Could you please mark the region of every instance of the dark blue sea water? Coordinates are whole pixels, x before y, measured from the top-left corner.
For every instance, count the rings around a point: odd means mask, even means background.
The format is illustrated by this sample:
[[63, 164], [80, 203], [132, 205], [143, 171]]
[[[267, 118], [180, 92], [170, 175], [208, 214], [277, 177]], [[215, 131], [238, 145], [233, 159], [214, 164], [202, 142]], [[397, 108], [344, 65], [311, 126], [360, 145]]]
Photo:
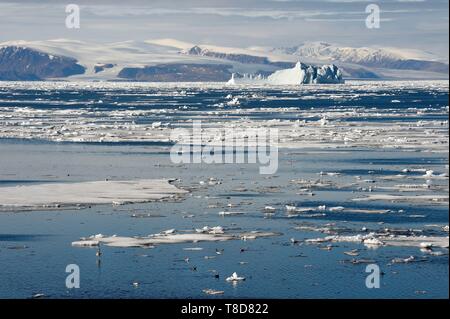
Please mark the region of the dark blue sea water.
[[[376, 180], [376, 185], [391, 186], [402, 183], [382, 179], [399, 174], [407, 167], [432, 169], [437, 174], [448, 172], [448, 153], [387, 148], [317, 149], [279, 149], [279, 170], [272, 176], [260, 175], [256, 164], [173, 164], [169, 157], [171, 142], [136, 142], [81, 143], [48, 141], [37, 134], [35, 139], [0, 138], [0, 188], [53, 182], [75, 182], [110, 179], [179, 178], [176, 185], [192, 191], [179, 202], [158, 202], [118, 206], [102, 205], [84, 209], [0, 212], [0, 298], [29, 298], [38, 293], [50, 298], [207, 298], [202, 289], [223, 290], [224, 294], [215, 298], [448, 298], [448, 249], [440, 249], [444, 255], [432, 256], [414, 247], [380, 247], [374, 250], [358, 243], [334, 243], [331, 251], [320, 245], [301, 243], [304, 239], [324, 237], [320, 232], [297, 230], [297, 226], [335, 226], [349, 229], [352, 235], [363, 227], [375, 230], [386, 228], [417, 229], [430, 236], [449, 236], [440, 228], [449, 224], [448, 203], [371, 201], [355, 202], [353, 198], [368, 194], [349, 185], [357, 178]], [[299, 120], [295, 112], [280, 112], [281, 107], [315, 112], [307, 121], [317, 121], [325, 111], [370, 110], [381, 115], [363, 118], [349, 114], [343, 121], [350, 123], [365, 121], [384, 123], [395, 121], [446, 121], [448, 116], [448, 86], [386, 86], [339, 86], [302, 89], [289, 88], [157, 87], [54, 87], [0, 86], [0, 133], [8, 126], [7, 108], [25, 108], [42, 111], [40, 119], [52, 118], [52, 112], [81, 109], [89, 111], [85, 117], [98, 117], [98, 121], [132, 121], [143, 124], [169, 119], [161, 113], [138, 115], [141, 110], [170, 110], [170, 123], [195, 117], [205, 121], [232, 121], [243, 116], [256, 120], [274, 119]], [[102, 256], [97, 258], [96, 249], [71, 247], [71, 243], [81, 237], [97, 234], [128, 236], [144, 236], [168, 229], [192, 230], [206, 225], [249, 231], [254, 230], [276, 232], [281, 235], [256, 240], [160, 245], [151, 249], [102, 247]], [[285, 204], [299, 207], [340, 206], [356, 209], [388, 209], [387, 214], [369, 214], [326, 211], [324, 217], [286, 216]], [[334, 182], [338, 186], [312, 190], [315, 196], [298, 195], [301, 187], [292, 180], [321, 179]], [[380, 289], [368, 289], [365, 284], [367, 262], [378, 264], [383, 274]], [[81, 272], [81, 288], [66, 289], [67, 264], [78, 264]], [[113, 112], [118, 110], [136, 112], [127, 118], [113, 119], [97, 112]], [[221, 217], [217, 214], [230, 204], [237, 205], [231, 210], [242, 211], [244, 215]], [[233, 285], [224, 280], [234, 272], [246, 277], [246, 281]], [[226, 105], [228, 94], [240, 97], [240, 106], [232, 108]], [[198, 184], [212, 177], [222, 180], [222, 184], [204, 187]], [[414, 256], [416, 262], [395, 264], [392, 259]], [[444, 188], [438, 194], [448, 194], [448, 178], [434, 182]], [[277, 208], [271, 218], [264, 214], [265, 205]], [[352, 257], [343, 253], [357, 248], [360, 256]], [[321, 177], [322, 171], [337, 172], [342, 175]], [[153, 214], [148, 218], [133, 218], [133, 214]], [[411, 172], [410, 176], [420, 177], [424, 172]], [[202, 247], [199, 251], [183, 250], [190, 247]], [[240, 114], [237, 110], [260, 110]], [[290, 238], [300, 240], [300, 244], [292, 244]], [[360, 259], [362, 263], [351, 263], [352, 259]], [[224, 250], [220, 256], [215, 253], [216, 249]], [[213, 270], [220, 275], [215, 279]]]

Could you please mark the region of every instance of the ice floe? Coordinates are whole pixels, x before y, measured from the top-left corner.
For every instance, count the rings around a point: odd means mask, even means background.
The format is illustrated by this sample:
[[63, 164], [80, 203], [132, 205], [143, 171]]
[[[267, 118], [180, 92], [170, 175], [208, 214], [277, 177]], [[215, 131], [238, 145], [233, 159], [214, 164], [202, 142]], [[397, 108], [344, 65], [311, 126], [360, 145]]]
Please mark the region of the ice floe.
[[[365, 227], [359, 229], [337, 226], [333, 223], [324, 225], [318, 224], [304, 223], [293, 228], [297, 230], [305, 232], [319, 232], [327, 235], [327, 236], [316, 238], [308, 238], [304, 239], [304, 243], [315, 244], [319, 244], [333, 242], [338, 243], [342, 242], [362, 244], [369, 248], [374, 248], [391, 246], [402, 247], [416, 247], [420, 249], [432, 250], [436, 248], [448, 249], [449, 245], [449, 236], [438, 235], [435, 231], [431, 231], [426, 229], [398, 229], [392, 228], [374, 229], [370, 230]], [[361, 230], [365, 233], [360, 233]]]
[[371, 194], [361, 198], [356, 198], [352, 200], [357, 201], [374, 201], [381, 200], [385, 201], [402, 202], [430, 202], [448, 204], [449, 200], [449, 195], [441, 195], [437, 194], [433, 195], [405, 195], [383, 194]]
[[188, 192], [173, 185], [166, 179], [143, 179], [141, 180], [113, 181], [102, 181], [63, 183], [47, 183], [32, 185], [26, 185], [11, 187], [2, 187], [0, 194], [0, 210], [9, 210], [22, 209], [37, 210], [62, 208], [85, 207], [89, 205], [104, 204], [113, 204], [140, 203], [178, 197]]
[[308, 243], [340, 242], [347, 242], [360, 243], [370, 247], [388, 246], [413, 247], [423, 248], [424, 242], [427, 247], [432, 247], [449, 248], [449, 237], [414, 236], [398, 236], [392, 235], [386, 236], [374, 233], [368, 233], [370, 234], [344, 235], [335, 235], [318, 238], [306, 239], [305, 242]]
[[102, 244], [113, 247], [141, 247], [145, 248], [152, 247], [156, 245], [167, 244], [194, 243], [203, 242], [216, 242], [232, 240], [247, 239], [254, 239], [264, 237], [268, 237], [280, 235], [279, 233], [253, 231], [234, 234], [229, 234], [217, 231], [222, 227], [215, 227], [212, 232], [209, 227], [207, 232], [202, 230], [200, 232], [190, 233], [180, 233], [175, 231], [170, 233], [166, 233], [162, 232], [157, 234], [141, 237], [107, 236], [100, 236], [96, 235], [79, 239], [81, 240], [72, 242], [72, 245], [80, 247], [95, 246]]
[[224, 294], [224, 291], [211, 289], [204, 289], [203, 292], [208, 295], [220, 295]]

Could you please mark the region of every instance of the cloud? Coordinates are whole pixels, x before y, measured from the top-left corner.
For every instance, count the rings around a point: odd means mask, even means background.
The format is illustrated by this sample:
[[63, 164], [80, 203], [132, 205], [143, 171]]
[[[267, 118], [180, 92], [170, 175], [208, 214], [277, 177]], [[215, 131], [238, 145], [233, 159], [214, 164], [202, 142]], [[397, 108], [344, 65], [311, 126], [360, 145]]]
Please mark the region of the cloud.
[[[428, 49], [448, 52], [448, 4], [447, 0], [424, 1], [420, 0], [226, 0], [151, 0], [117, 0], [103, 1], [71, 0], [81, 6], [81, 30], [66, 30], [64, 23], [65, 17], [64, 4], [56, 0], [9, 0], [0, 3], [0, 41], [23, 39], [34, 40], [67, 37], [82, 40], [111, 42], [129, 40], [144, 40], [150, 38], [166, 37], [197, 43], [208, 42], [219, 45], [240, 46], [258, 45], [268, 46], [292, 45], [304, 41], [316, 41], [341, 42], [346, 45], [355, 46], [375, 45], [382, 46], [413, 46], [419, 49]], [[381, 29], [369, 31], [365, 26], [365, 9], [368, 3], [377, 3], [381, 9]]]

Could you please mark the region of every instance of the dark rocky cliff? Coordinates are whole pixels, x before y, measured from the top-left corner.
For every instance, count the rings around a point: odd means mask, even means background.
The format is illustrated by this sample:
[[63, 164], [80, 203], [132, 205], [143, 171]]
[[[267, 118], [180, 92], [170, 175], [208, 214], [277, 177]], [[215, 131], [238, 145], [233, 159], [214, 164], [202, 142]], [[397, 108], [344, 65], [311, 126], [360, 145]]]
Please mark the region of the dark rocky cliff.
[[85, 68], [77, 63], [77, 60], [68, 57], [60, 56], [56, 56], [33, 49], [15, 46], [0, 47], [0, 80], [9, 80], [13, 81], [18, 80], [43, 80], [49, 78], [62, 78], [78, 74], [82, 74], [85, 72]]

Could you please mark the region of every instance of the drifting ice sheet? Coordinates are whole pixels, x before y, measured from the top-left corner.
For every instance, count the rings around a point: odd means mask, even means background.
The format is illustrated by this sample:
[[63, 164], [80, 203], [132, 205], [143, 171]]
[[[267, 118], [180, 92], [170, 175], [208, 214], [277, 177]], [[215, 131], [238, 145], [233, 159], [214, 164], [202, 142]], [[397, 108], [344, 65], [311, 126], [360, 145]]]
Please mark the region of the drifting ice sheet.
[[143, 202], [147, 202], [175, 196], [186, 192], [170, 184], [168, 180], [164, 179], [156, 179], [152, 180], [112, 181], [100, 181], [69, 183], [53, 183], [11, 187], [2, 187], [0, 194], [0, 209], [38, 209], [79, 206], [102, 204], [121, 204]]
[[124, 248], [131, 247], [153, 247], [154, 245], [165, 244], [195, 243], [200, 242], [215, 242], [242, 239], [240, 240], [255, 239], [262, 237], [268, 237], [281, 235], [277, 233], [267, 232], [252, 231], [238, 234], [188, 233], [183, 234], [163, 233], [150, 235], [146, 237], [134, 237], [112, 236], [95, 235], [85, 238], [81, 238], [81, 240], [72, 242], [72, 246], [83, 247], [97, 246], [101, 244], [113, 247], [120, 247]]

